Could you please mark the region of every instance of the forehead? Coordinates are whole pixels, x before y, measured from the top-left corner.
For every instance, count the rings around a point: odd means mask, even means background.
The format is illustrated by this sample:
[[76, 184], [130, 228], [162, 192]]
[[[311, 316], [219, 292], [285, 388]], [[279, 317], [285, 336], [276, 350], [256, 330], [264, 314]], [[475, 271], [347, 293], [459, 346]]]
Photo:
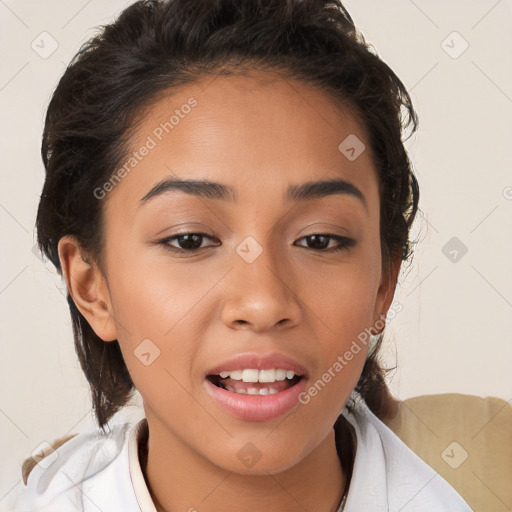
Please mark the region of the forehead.
[[[241, 198], [248, 200], [264, 191], [271, 194], [282, 190], [288, 185], [307, 181], [341, 177], [370, 192], [376, 188], [376, 177], [364, 128], [348, 107], [327, 94], [297, 80], [281, 78], [265, 72], [252, 72], [249, 76], [241, 75], [207, 76], [195, 82], [171, 89], [144, 111], [132, 136], [127, 163], [134, 151], [140, 153], [126, 175], [113, 192], [113, 196], [121, 195], [123, 203], [137, 203], [155, 182], [170, 176], [182, 178], [206, 179], [223, 182], [240, 191]], [[349, 159], [344, 152], [347, 140], [360, 145], [356, 149], [365, 148], [356, 159]]]

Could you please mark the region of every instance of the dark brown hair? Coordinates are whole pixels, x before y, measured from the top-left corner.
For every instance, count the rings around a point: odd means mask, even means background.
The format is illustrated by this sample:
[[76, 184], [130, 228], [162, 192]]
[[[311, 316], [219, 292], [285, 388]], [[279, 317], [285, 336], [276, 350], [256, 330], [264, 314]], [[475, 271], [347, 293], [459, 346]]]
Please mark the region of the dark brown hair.
[[[418, 120], [409, 95], [399, 78], [377, 55], [356, 28], [349, 14], [340, 2], [323, 0], [149, 0], [135, 2], [123, 11], [115, 22], [100, 28], [100, 32], [81, 47], [62, 76], [48, 106], [41, 147], [46, 176], [37, 214], [38, 243], [45, 256], [62, 272], [57, 251], [58, 240], [66, 234], [73, 234], [102, 270], [103, 203], [92, 192], [108, 180], [127, 153], [130, 137], [140, 113], [171, 88], [217, 74], [238, 74], [244, 69], [270, 71], [286, 78], [293, 78], [325, 92], [334, 100], [348, 105], [356, 114], [366, 131], [378, 177], [380, 195], [381, 237], [383, 271], [390, 272], [392, 261], [408, 259], [411, 254], [409, 232], [418, 208], [419, 190], [402, 139], [402, 131], [412, 124], [412, 134], [417, 128]], [[124, 361], [117, 341], [105, 342], [96, 335], [68, 293], [76, 351], [82, 368], [91, 388], [93, 406], [100, 428], [129, 400], [135, 388]], [[390, 397], [378, 355], [378, 347], [367, 360], [356, 388], [376, 415], [384, 418], [390, 406]]]

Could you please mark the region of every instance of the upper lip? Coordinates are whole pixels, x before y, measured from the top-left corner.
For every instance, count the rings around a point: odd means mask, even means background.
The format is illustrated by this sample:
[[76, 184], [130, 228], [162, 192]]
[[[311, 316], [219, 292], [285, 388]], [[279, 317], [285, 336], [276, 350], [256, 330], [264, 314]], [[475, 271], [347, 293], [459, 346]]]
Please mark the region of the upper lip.
[[256, 369], [260, 370], [273, 369], [280, 369], [291, 370], [297, 375], [307, 377], [307, 372], [304, 366], [285, 354], [274, 352], [268, 353], [254, 353], [240, 354], [226, 360], [221, 363], [216, 365], [208, 370], [206, 375], [216, 375], [223, 371], [231, 371], [247, 369]]

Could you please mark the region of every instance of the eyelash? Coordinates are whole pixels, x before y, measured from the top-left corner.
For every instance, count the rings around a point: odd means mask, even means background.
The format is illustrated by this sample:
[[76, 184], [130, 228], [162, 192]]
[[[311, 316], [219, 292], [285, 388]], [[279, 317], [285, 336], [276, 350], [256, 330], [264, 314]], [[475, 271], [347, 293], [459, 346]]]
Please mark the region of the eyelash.
[[[212, 240], [215, 237], [212, 237], [206, 233], [200, 232], [194, 232], [185, 232], [166, 237], [158, 241], [157, 243], [163, 245], [168, 250], [172, 252], [181, 254], [188, 253], [188, 254], [195, 253], [202, 249], [206, 247], [202, 247], [194, 249], [186, 249], [175, 247], [170, 245], [170, 241], [187, 236], [194, 235]], [[337, 240], [340, 245], [337, 247], [329, 249], [310, 249], [317, 252], [335, 252], [348, 249], [356, 244], [356, 240], [346, 237], [338, 235], [326, 233], [314, 233], [301, 238], [299, 240], [305, 239], [316, 236], [328, 238]], [[307, 249], [309, 247], [300, 246]]]

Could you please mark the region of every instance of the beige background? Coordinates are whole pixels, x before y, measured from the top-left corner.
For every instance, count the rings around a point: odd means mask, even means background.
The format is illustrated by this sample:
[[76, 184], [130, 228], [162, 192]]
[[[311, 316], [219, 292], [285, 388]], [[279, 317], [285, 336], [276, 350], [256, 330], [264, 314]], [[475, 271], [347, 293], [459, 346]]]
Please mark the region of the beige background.
[[[404, 308], [389, 324], [385, 352], [388, 365], [399, 365], [389, 380], [393, 393], [402, 399], [423, 394], [455, 392], [512, 399], [512, 339], [510, 323], [512, 316], [512, 127], [512, 0], [465, 0], [351, 0], [344, 3], [368, 41], [399, 76], [411, 93], [420, 118], [419, 132], [406, 143], [414, 163], [422, 193], [421, 206], [424, 214], [414, 226], [419, 242], [413, 264], [403, 271], [396, 297]], [[89, 392], [74, 353], [69, 315], [61, 284], [54, 271], [32, 252], [35, 240], [33, 226], [43, 179], [43, 168], [39, 152], [44, 113], [49, 97], [70, 59], [98, 25], [110, 22], [127, 3], [119, 1], [79, 0], [58, 1], [0, 0], [0, 46], [2, 53], [0, 76], [0, 151], [1, 157], [0, 216], [0, 346], [0, 510], [6, 510], [21, 483], [20, 464], [40, 443], [70, 432], [82, 431], [95, 426], [90, 409]], [[48, 52], [57, 43], [55, 52], [43, 59], [30, 44]], [[140, 416], [140, 409], [133, 407], [134, 418]], [[446, 245], [455, 236], [457, 245]], [[460, 243], [468, 248], [462, 256]]]

